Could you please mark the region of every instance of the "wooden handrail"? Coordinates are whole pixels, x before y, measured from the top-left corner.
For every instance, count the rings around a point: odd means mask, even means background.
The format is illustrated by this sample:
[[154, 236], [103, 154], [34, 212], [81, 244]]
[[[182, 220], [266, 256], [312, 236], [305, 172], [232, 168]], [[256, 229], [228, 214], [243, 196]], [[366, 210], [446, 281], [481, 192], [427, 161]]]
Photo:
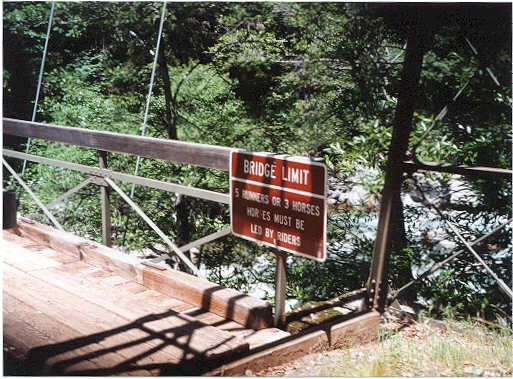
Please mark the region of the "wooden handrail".
[[36, 138], [111, 152], [122, 153], [156, 159], [228, 171], [231, 149], [227, 147], [146, 137], [104, 131], [94, 130], [40, 123], [7, 118], [3, 118], [3, 133], [14, 136]]

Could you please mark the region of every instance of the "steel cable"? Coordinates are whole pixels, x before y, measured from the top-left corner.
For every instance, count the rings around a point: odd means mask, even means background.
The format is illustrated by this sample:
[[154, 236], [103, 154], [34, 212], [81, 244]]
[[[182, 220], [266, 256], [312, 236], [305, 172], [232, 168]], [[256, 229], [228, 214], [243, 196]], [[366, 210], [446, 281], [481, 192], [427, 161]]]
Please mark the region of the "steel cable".
[[[150, 82], [145, 111], [144, 118], [141, 131], [141, 136], [144, 136], [146, 128], [152, 91], [154, 80], [160, 45], [164, 22], [165, 18], [166, 2], [164, 0], [162, 11], [157, 41], [155, 56], [151, 75]], [[139, 155], [137, 158], [135, 170], [134, 175], [137, 176], [139, 168], [141, 158]], [[130, 195], [130, 197], [132, 200], [134, 195], [135, 189], [135, 184], [132, 184]]]
[[[39, 97], [45, 63], [50, 35], [55, 5], [55, 2], [52, 2], [48, 24], [47, 32], [46, 37], [43, 54], [38, 81], [34, 106], [31, 121], [34, 122], [36, 117]], [[24, 160], [22, 170], [21, 177], [23, 177], [25, 172], [27, 160]], [[25, 153], [29, 152], [31, 140], [30, 136], [28, 139]]]

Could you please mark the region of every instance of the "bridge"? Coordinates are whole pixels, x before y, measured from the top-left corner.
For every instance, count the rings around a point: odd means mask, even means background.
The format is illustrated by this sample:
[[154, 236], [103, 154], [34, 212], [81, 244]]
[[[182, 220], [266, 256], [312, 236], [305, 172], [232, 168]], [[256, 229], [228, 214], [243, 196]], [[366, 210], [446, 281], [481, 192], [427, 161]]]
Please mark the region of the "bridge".
[[[128, 135], [8, 119], [3, 119], [4, 133], [15, 136], [37, 138], [99, 150], [99, 167], [87, 166], [4, 149], [2, 154], [9, 159], [22, 159], [86, 173], [91, 177], [55, 200], [48, 207], [39, 202], [50, 220], [56, 223], [51, 227], [19, 215], [15, 225], [3, 232], [4, 302], [4, 349], [8, 349], [9, 368], [26, 375], [191, 375], [208, 374], [241, 375], [248, 369], [254, 372], [308, 353], [344, 343], [365, 342], [376, 338], [380, 314], [365, 304], [365, 289], [344, 295], [332, 301], [285, 315], [276, 322], [270, 303], [208, 281], [195, 275], [195, 267], [185, 253], [189, 249], [225, 235], [223, 230], [179, 247], [166, 238], [169, 250], [186, 259], [191, 274], [148, 260], [136, 258], [110, 247], [109, 233], [108, 192], [103, 193], [103, 244], [66, 233], [48, 209], [86, 185], [112, 186], [155, 231], [161, 231], [142, 210], [114, 183], [114, 179], [180, 193], [222, 203], [229, 203], [229, 195], [122, 173], [105, 168], [107, 153], [124, 153], [224, 170], [228, 170], [230, 148]], [[338, 309], [319, 323], [312, 322], [316, 315], [324, 315], [333, 308]], [[4, 158], [4, 165], [24, 184]]]
[[[117, 180], [227, 204], [229, 195], [108, 170], [107, 165], [108, 154], [119, 153], [228, 171], [230, 148], [143, 137], [9, 119], [3, 119], [3, 132], [8, 135], [65, 143], [98, 150], [98, 168], [4, 149], [4, 165], [26, 190], [31, 191], [6, 160], [17, 159], [52, 165], [87, 174], [91, 177], [45, 206], [31, 193], [55, 227], [50, 227], [20, 216], [14, 226], [3, 232], [4, 302], [4, 346], [12, 360], [9, 366], [26, 375], [178, 375], [182, 374], [243, 375], [248, 369], [254, 372], [308, 353], [343, 344], [368, 341], [376, 338], [379, 316], [389, 302], [410, 284], [389, 292], [387, 277], [391, 241], [394, 237], [391, 227], [405, 172], [436, 171], [483, 177], [511, 176], [511, 170], [420, 162], [412, 153], [413, 160], [406, 160], [415, 98], [423, 55], [420, 45], [423, 32], [409, 35], [381, 203], [379, 220], [369, 277], [365, 286], [354, 293], [342, 294], [338, 298], [284, 315], [273, 315], [271, 305], [267, 302], [199, 278], [197, 268], [185, 253], [190, 249], [228, 234], [230, 230], [222, 230], [182, 246], [176, 246], [113, 180]], [[171, 253], [178, 256], [191, 274], [128, 256], [110, 247], [109, 190], [115, 190], [161, 237]], [[67, 233], [47, 208], [90, 184], [102, 187], [102, 245]], [[511, 290], [486, 264], [472, 247], [492, 235], [512, 220], [472, 242], [466, 241], [440, 213], [441, 218], [508, 296], [513, 297]], [[459, 255], [463, 249], [427, 270], [415, 280], [422, 279]], [[314, 315], [328, 316], [316, 323]]]

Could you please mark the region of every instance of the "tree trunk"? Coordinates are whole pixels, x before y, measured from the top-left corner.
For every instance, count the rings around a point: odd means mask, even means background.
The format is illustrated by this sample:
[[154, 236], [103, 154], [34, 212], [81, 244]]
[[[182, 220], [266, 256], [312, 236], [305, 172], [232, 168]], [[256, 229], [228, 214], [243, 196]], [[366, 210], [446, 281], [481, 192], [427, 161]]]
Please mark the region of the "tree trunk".
[[161, 45], [159, 55], [159, 67], [163, 84], [165, 100], [166, 127], [168, 134], [168, 138], [173, 140], [177, 140], [176, 121], [176, 117], [172, 94], [171, 90], [171, 86], [169, 72], [167, 65], [167, 58], [164, 53], [163, 44], [161, 40]]
[[[167, 59], [164, 48], [165, 44], [164, 34], [162, 34], [160, 48], [158, 59], [160, 72], [163, 85], [165, 100], [165, 116], [166, 127], [169, 139], [177, 140], [176, 119], [175, 107], [174, 105], [169, 72], [167, 64]], [[177, 194], [175, 203], [176, 221], [175, 227], [176, 231], [176, 242], [179, 247], [190, 241], [191, 230], [189, 217], [190, 215], [190, 199], [182, 194]], [[180, 263], [180, 267], [185, 271], [185, 266]], [[159, 25], [160, 19], [158, 19], [154, 24]]]

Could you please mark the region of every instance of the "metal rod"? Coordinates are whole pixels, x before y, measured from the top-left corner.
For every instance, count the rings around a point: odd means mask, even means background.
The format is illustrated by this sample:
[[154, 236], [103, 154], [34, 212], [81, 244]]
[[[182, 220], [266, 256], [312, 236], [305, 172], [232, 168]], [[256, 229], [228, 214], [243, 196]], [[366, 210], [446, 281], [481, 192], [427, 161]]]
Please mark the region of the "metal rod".
[[124, 193], [111, 179], [105, 177], [104, 180], [126, 201], [149, 225], [164, 241], [182, 260], [192, 271], [195, 275], [199, 276], [200, 273], [198, 269], [184, 254], [161, 230], [132, 200], [129, 196]]
[[230, 196], [227, 194], [171, 183], [141, 177], [117, 172], [111, 170], [68, 162], [14, 151], [6, 149], [3, 149], [2, 154], [9, 157], [21, 159], [26, 159], [31, 161], [68, 169], [100, 177], [106, 177], [147, 186], [151, 188], [174, 192], [181, 193], [194, 197], [226, 204], [230, 204]]
[[286, 288], [286, 253], [275, 249], [273, 251], [276, 257], [275, 286], [275, 308], [274, 323], [276, 327], [283, 321], [282, 319], [285, 312]]
[[[440, 269], [444, 265], [453, 259], [465, 252], [467, 250], [461, 249], [447, 258], [433, 265], [432, 267], [425, 271], [415, 279], [411, 281], [395, 291], [393, 295], [390, 297], [389, 302], [393, 302], [401, 292], [408, 288], [412, 285], [418, 281], [423, 279]], [[478, 244], [491, 236], [510, 224], [513, 220], [513, 217], [505, 223], [497, 227], [490, 232], [478, 238], [470, 243], [470, 247]]]
[[470, 79], [464, 84], [453, 98], [449, 104], [445, 105], [435, 118], [431, 123], [431, 124], [428, 128], [419, 139], [412, 149], [411, 148], [412, 154], [416, 160], [420, 162], [416, 155], [416, 151], [422, 142], [430, 133], [435, 127], [437, 122], [442, 120], [446, 115], [451, 104], [454, 103], [463, 92], [468, 85], [475, 74], [475, 71]]
[[475, 257], [481, 264], [497, 282], [500, 288], [513, 300], [513, 290], [506, 285], [498, 276], [486, 263], [482, 258], [472, 247], [461, 235], [454, 226], [451, 222], [445, 219], [445, 221], [453, 232], [458, 238], [465, 246]]
[[[36, 117], [37, 109], [41, 86], [46, 57], [52, 22], [55, 4], [54, 0], [52, 2], [47, 31], [43, 54], [38, 81], [38, 85], [37, 88], [35, 101], [31, 121], [34, 122]], [[30, 150], [31, 139], [29, 136], [27, 143], [26, 150], [26, 154]], [[25, 172], [26, 166], [26, 160], [24, 160], [22, 170], [21, 176], [23, 177]]]
[[[100, 186], [101, 196], [101, 204], [102, 226], [102, 242], [104, 245], [109, 247], [112, 246], [111, 229], [111, 222], [109, 188], [104, 186]], [[107, 168], [107, 153], [104, 151], [99, 151], [99, 167], [104, 169]]]
[[80, 190], [92, 182], [93, 182], [94, 179], [90, 177], [79, 184], [75, 186], [49, 203], [47, 204], [47, 208], [51, 208], [62, 202], [64, 200]]
[[[220, 238], [231, 233], [231, 228], [225, 228], [221, 230], [189, 243], [178, 248], [184, 253], [193, 248], [207, 243], [219, 238]], [[167, 258], [171, 258], [171, 256], [167, 254], [162, 254], [164, 255], [159, 256], [164, 259]]]
[[64, 231], [63, 227], [61, 225], [49, 211], [44, 205], [30, 189], [22, 179], [16, 173], [12, 167], [8, 164], [4, 158], [1, 159], [4, 165], [13, 176], [22, 186], [29, 194], [34, 200], [38, 206], [42, 209], [45, 214], [59, 230]]
[[427, 171], [444, 172], [456, 174], [480, 177], [493, 177], [502, 176], [511, 177], [513, 170], [492, 167], [478, 166], [473, 167], [464, 165], [452, 165], [444, 163], [424, 162], [415, 162], [410, 160], [403, 162], [405, 169], [409, 171], [414, 170]]
[[207, 243], [214, 240], [222, 237], [231, 233], [231, 229], [232, 228], [228, 227], [199, 239], [189, 243], [178, 248], [183, 252], [185, 252], [193, 248]]
[[[145, 111], [143, 123], [141, 132], [141, 136], [144, 136], [146, 128], [151, 98], [152, 90], [156, 68], [160, 46], [161, 38], [162, 34], [163, 26], [165, 19], [166, 3], [165, 0], [163, 4], [161, 18], [159, 28], [157, 43], [155, 55], [151, 76]], [[136, 165], [134, 175], [138, 174], [139, 167], [141, 156], [137, 156]], [[135, 184], [132, 184], [130, 196], [133, 199], [135, 188]]]
[[444, 222], [448, 225], [451, 230], [457, 237], [465, 246], [485, 268], [490, 274], [497, 282], [500, 288], [513, 300], [513, 292], [493, 271], [480, 256], [472, 247], [461, 235], [454, 226], [444, 215], [439, 208], [432, 204], [426, 197], [416, 180], [415, 181], [415, 185], [417, 189], [420, 193], [424, 201], [432, 207], [437, 213]]

